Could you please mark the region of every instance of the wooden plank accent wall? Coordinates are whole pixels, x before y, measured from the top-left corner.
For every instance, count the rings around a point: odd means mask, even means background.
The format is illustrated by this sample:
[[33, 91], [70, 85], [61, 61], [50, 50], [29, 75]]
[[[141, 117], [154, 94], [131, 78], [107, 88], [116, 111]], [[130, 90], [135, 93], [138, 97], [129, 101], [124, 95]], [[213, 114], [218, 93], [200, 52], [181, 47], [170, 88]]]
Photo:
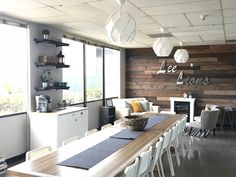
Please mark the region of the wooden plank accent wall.
[[[170, 109], [170, 104], [169, 97], [182, 97], [184, 93], [192, 92], [194, 98], [196, 98], [195, 114], [199, 114], [206, 104], [216, 104], [221, 106], [236, 107], [236, 47], [235, 43], [230, 45], [218, 45], [196, 46], [190, 46], [186, 47], [189, 53], [190, 57], [187, 63], [183, 64], [176, 64], [173, 55], [177, 48], [174, 48], [170, 56], [163, 58], [156, 56], [151, 48], [133, 49], [126, 49], [126, 97], [144, 97], [151, 101], [156, 105], [160, 105], [162, 110]], [[197, 86], [183, 85], [177, 86], [176, 82], [181, 69], [184, 73], [184, 78], [189, 77], [200, 77], [202, 78], [209, 77], [210, 85], [206, 86]], [[168, 73], [156, 74], [160, 67], [164, 58], [166, 62], [166, 66], [173, 65], [177, 65], [178, 67], [176, 73]], [[191, 62], [194, 67], [189, 67]]]

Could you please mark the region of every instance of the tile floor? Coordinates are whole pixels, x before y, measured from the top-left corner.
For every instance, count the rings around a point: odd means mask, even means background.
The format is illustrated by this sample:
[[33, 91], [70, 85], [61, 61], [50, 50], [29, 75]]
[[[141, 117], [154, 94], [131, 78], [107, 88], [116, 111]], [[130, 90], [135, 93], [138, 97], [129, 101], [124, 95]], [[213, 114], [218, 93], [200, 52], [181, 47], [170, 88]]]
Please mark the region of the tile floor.
[[[207, 138], [185, 137], [185, 141], [189, 143], [189, 149], [186, 157], [181, 157], [181, 164], [178, 168], [177, 166], [175, 157], [173, 157], [174, 166], [175, 170], [175, 177], [236, 177], [236, 131], [228, 130], [221, 131], [217, 129], [215, 138], [211, 133]], [[164, 164], [166, 173], [166, 177], [170, 177], [169, 167], [166, 159], [164, 159]], [[158, 175], [156, 172], [155, 176], [158, 177]]]

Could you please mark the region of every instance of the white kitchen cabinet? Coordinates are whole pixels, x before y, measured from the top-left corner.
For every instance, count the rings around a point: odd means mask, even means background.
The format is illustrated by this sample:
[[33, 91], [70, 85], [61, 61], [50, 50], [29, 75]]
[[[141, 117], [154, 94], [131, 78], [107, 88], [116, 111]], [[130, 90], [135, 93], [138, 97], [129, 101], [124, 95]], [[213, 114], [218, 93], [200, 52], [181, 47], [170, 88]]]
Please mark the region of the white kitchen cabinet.
[[87, 108], [75, 107], [70, 107], [63, 110], [50, 113], [31, 113], [30, 116], [30, 144], [31, 149], [33, 149], [44, 146], [51, 146], [52, 148], [56, 148], [61, 146], [63, 140], [76, 136], [83, 137], [85, 133], [88, 129], [88, 112]]

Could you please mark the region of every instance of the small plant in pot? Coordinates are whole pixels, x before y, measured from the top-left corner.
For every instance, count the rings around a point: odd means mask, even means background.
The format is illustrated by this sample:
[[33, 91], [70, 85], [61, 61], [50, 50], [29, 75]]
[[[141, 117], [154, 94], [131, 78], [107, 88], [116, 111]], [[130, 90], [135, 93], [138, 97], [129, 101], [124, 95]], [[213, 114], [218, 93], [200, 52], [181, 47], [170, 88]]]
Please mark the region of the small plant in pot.
[[49, 77], [47, 73], [43, 73], [43, 75], [42, 73], [40, 77], [42, 84], [43, 89], [44, 88], [48, 87], [48, 85]]
[[48, 29], [43, 29], [45, 30], [42, 30], [43, 39], [48, 39], [50, 33]]

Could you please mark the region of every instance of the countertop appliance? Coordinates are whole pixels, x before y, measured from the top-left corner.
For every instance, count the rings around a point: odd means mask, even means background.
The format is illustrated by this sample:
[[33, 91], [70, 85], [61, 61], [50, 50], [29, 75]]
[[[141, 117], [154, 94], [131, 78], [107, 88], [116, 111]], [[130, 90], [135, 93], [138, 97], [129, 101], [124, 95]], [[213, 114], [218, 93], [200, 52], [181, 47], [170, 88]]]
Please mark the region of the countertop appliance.
[[36, 112], [42, 112], [40, 113], [51, 112], [52, 110], [52, 105], [51, 107], [52, 102], [52, 98], [50, 96], [46, 95], [40, 95], [35, 97], [36, 99]]

